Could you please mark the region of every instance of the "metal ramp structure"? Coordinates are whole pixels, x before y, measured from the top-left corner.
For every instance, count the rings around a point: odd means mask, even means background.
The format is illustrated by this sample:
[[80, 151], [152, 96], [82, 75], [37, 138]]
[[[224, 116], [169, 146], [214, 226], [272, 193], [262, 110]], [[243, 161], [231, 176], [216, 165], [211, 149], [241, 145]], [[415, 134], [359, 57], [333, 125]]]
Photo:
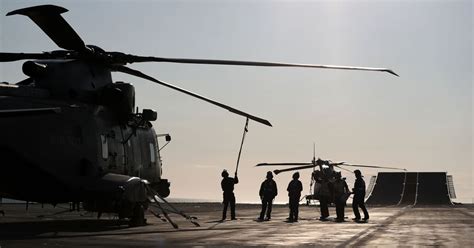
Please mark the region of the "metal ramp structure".
[[404, 190], [403, 186], [405, 178], [405, 173], [393, 172], [395, 173], [385, 173], [382, 172], [378, 173], [374, 187], [366, 202], [369, 205], [396, 205], [400, 202], [401, 196]]
[[379, 172], [372, 190], [366, 201], [367, 205], [388, 206], [401, 206], [416, 205], [420, 206], [427, 205], [453, 205], [451, 199], [455, 197], [453, 182], [452, 177], [445, 172]]
[[372, 176], [369, 182], [369, 186], [368, 184], [366, 192], [367, 193], [366, 196], [366, 200], [368, 197], [372, 192], [375, 186], [377, 176]]
[[449, 193], [451, 199], [456, 199], [456, 195], [454, 187], [453, 179], [452, 175], [448, 175], [447, 178], [448, 187]]
[[415, 205], [417, 200], [418, 184], [418, 179], [419, 174], [415, 172], [410, 172], [406, 173], [403, 174], [405, 174], [404, 189], [401, 196], [399, 203], [396, 205], [404, 205], [402, 206], [409, 205]]

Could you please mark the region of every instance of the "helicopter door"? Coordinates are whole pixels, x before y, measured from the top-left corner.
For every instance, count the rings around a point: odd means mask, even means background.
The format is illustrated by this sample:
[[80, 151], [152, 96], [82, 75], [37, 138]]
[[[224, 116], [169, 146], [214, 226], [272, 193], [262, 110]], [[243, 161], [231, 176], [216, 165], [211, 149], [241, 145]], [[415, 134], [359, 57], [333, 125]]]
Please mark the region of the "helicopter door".
[[103, 148], [102, 152], [103, 158], [104, 158], [106, 152], [108, 152], [107, 167], [107, 171], [118, 173], [123, 173], [124, 169], [124, 148], [119, 137], [120, 133], [120, 127], [115, 127], [107, 133], [106, 138], [106, 145], [102, 141], [103, 147], [108, 144], [108, 149]]
[[140, 143], [141, 145], [140, 139], [139, 130], [137, 130], [137, 135], [132, 135], [129, 140], [128, 142], [129, 142], [131, 146], [129, 147], [128, 151], [130, 151], [129, 158], [130, 158], [129, 163], [129, 175], [132, 176], [136, 176], [141, 177], [142, 163], [141, 148]]
[[126, 166], [125, 149], [125, 144], [122, 143], [122, 134], [121, 136], [122, 131], [120, 126], [117, 126], [113, 128], [113, 130], [116, 135], [114, 139], [115, 147], [116, 149], [115, 154], [116, 171], [121, 174], [125, 171]]

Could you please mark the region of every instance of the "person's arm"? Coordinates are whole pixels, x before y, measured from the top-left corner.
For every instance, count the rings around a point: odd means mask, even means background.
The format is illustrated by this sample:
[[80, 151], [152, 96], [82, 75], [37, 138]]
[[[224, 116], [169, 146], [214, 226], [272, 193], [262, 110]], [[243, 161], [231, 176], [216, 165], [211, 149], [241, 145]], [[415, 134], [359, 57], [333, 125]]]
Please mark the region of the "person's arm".
[[238, 184], [239, 182], [239, 180], [236, 172], [234, 179], [234, 184]]
[[274, 184], [275, 196], [279, 195], [278, 194], [278, 191], [277, 186], [275, 181]]
[[263, 193], [264, 183], [266, 182], [262, 182], [259, 192], [260, 199], [261, 198], [263, 197]]
[[224, 178], [221, 182], [221, 186], [223, 192], [224, 190]]

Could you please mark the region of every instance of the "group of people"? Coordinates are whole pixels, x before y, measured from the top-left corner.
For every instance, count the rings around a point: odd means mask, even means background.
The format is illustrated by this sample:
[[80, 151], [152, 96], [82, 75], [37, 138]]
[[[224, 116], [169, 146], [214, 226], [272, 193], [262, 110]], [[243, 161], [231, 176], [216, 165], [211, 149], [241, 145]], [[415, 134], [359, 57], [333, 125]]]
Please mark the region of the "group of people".
[[[335, 179], [332, 183], [333, 194], [331, 199], [330, 197], [329, 187], [321, 187], [320, 190], [329, 192], [319, 192], [320, 209], [321, 215], [320, 220], [327, 220], [329, 213], [328, 205], [331, 200], [335, 203], [336, 207], [336, 222], [343, 222], [345, 218], [344, 210], [348, 196], [353, 193], [352, 207], [355, 216], [352, 220], [357, 221], [366, 221], [370, 218], [364, 203], [365, 195], [365, 181], [360, 170], [355, 170], [354, 173], [356, 178], [352, 192], [350, 191], [346, 182], [341, 176], [340, 172], [335, 174]], [[273, 199], [278, 195], [277, 183], [273, 180], [273, 173], [269, 170], [266, 175], [266, 179], [262, 183], [259, 191], [259, 195], [262, 203], [262, 208], [258, 220], [261, 221], [269, 221], [271, 218]], [[235, 196], [233, 192], [235, 186], [239, 181], [236, 173], [233, 179], [228, 173], [225, 169], [221, 174], [223, 178], [221, 182], [221, 186], [223, 191], [223, 209], [222, 220], [226, 219], [228, 205], [230, 204], [231, 220], [236, 220], [235, 209]], [[299, 177], [299, 172], [295, 172], [287, 188], [289, 200], [289, 213], [288, 222], [298, 222], [299, 204], [303, 187]], [[359, 208], [363, 210], [364, 218], [361, 219]]]

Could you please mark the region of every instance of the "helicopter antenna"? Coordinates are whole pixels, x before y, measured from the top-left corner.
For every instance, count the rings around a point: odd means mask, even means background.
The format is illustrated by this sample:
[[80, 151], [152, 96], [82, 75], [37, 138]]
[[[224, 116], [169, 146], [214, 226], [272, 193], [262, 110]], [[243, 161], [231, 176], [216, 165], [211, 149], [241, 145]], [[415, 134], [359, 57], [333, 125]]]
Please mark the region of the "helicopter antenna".
[[237, 175], [239, 165], [241, 154], [242, 149], [244, 141], [246, 134], [248, 131], [248, 125], [249, 119], [247, 116], [245, 126], [244, 125], [244, 130], [241, 143], [238, 155], [236, 166], [235, 175]]

